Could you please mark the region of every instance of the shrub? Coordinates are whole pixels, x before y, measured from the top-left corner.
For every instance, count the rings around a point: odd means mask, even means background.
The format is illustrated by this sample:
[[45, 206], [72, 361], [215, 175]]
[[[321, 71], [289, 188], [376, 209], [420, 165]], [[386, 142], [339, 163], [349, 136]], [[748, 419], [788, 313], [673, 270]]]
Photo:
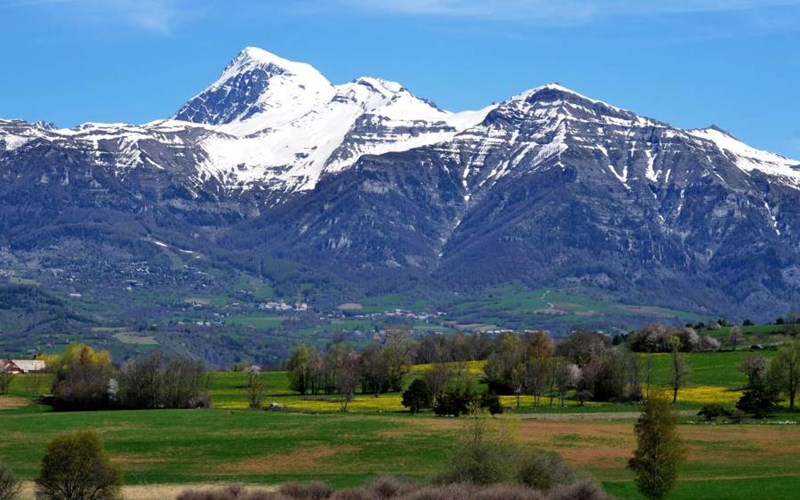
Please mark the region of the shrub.
[[517, 478], [516, 458], [518, 454], [516, 446], [507, 439], [501, 429], [490, 428], [488, 420], [479, 416], [475, 416], [470, 418], [462, 438], [456, 445], [445, 469], [440, 475], [438, 481], [442, 483], [468, 483], [482, 485], [507, 482], [512, 484]]
[[757, 418], [764, 418], [777, 408], [779, 401], [779, 393], [762, 385], [757, 385], [744, 392], [739, 400], [736, 404], [736, 408]]
[[737, 408], [736, 408], [731, 411], [731, 413], [728, 418], [731, 423], [741, 423], [747, 418], [747, 413]]
[[376, 479], [369, 483], [365, 488], [370, 494], [372, 499], [390, 499], [403, 496], [413, 491], [419, 487], [416, 484], [393, 477], [389, 476], [384, 476]]
[[451, 485], [419, 487], [413, 491], [397, 499], [400, 500], [542, 500], [546, 498], [541, 492], [517, 485], [502, 484], [481, 486], [466, 484], [451, 484]]
[[467, 498], [478, 500], [545, 500], [545, 496], [541, 492], [518, 485], [502, 484], [496, 484], [473, 489], [473, 493]]
[[557, 486], [568, 485], [576, 482], [580, 479], [576, 470], [562, 458], [559, 454], [551, 452], [546, 452], [534, 455], [522, 461], [519, 467], [518, 479], [521, 484], [544, 491], [548, 491]]
[[36, 493], [38, 499], [69, 500], [80, 500], [90, 498], [98, 500], [107, 500], [120, 498], [120, 489], [122, 481], [121, 471], [115, 466], [111, 464], [103, 448], [99, 435], [94, 432], [78, 431], [59, 436], [49, 443], [45, 455], [42, 460], [40, 475], [36, 480]]
[[362, 488], [349, 488], [336, 491], [330, 498], [333, 500], [375, 500], [371, 495]]
[[486, 392], [481, 396], [480, 403], [480, 407], [488, 411], [491, 415], [502, 414], [503, 412], [503, 407], [500, 400], [498, 395], [493, 392]]
[[217, 489], [189, 490], [182, 493], [177, 497], [177, 500], [282, 500], [282, 498], [273, 494], [256, 491], [248, 491], [244, 486], [238, 485], [230, 485], [223, 488]]
[[549, 500], [607, 500], [611, 498], [599, 485], [591, 481], [581, 481], [568, 485], [560, 486], [551, 491], [548, 497]]
[[702, 407], [700, 411], [698, 412], [698, 416], [704, 417], [708, 421], [712, 421], [719, 417], [727, 417], [731, 415], [731, 411], [725, 408], [719, 404], [709, 404]]
[[4, 464], [0, 462], [0, 500], [14, 500], [19, 494], [21, 487], [16, 476], [10, 468]]
[[333, 490], [330, 486], [322, 482], [317, 481], [305, 483], [295, 482], [284, 484], [279, 491], [284, 496], [294, 500], [323, 500], [328, 498], [333, 494]]
[[400, 498], [403, 500], [434, 500], [463, 499], [470, 498], [467, 493], [467, 485], [450, 485], [448, 486], [423, 486]]

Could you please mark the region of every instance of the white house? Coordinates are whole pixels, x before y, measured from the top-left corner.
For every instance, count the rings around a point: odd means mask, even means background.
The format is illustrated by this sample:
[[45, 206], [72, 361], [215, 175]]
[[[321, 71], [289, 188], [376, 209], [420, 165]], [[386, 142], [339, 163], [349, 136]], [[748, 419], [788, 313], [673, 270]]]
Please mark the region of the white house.
[[0, 360], [0, 366], [7, 372], [15, 374], [23, 373], [24, 374], [34, 372], [44, 371], [46, 368], [45, 362], [41, 360]]

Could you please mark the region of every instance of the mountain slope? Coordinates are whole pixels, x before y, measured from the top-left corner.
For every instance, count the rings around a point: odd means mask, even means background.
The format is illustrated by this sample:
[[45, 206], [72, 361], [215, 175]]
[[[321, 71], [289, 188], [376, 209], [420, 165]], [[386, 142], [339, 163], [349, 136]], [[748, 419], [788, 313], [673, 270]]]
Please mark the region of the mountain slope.
[[448, 139], [458, 131], [480, 121], [482, 113], [450, 113], [412, 95], [401, 84], [365, 77], [336, 87], [310, 66], [285, 60], [260, 49], [246, 48], [229, 66], [217, 82], [184, 106], [173, 118], [202, 124], [215, 125], [220, 134], [201, 142], [200, 146], [210, 157], [204, 166], [228, 184], [247, 189], [257, 188], [265, 184], [270, 189], [288, 194], [313, 188], [324, 174], [347, 169], [362, 155], [404, 150]]
[[72, 129], [0, 119], [0, 245], [8, 248], [13, 262], [29, 262], [67, 284], [61, 277], [146, 282], [153, 270], [143, 263], [157, 262], [159, 282], [201, 290], [213, 280], [206, 266], [262, 275], [263, 268], [300, 265], [360, 293], [390, 293], [404, 289], [466, 294], [514, 281], [530, 287], [596, 291], [622, 301], [765, 319], [786, 311], [800, 296], [800, 163], [749, 147], [718, 128], [682, 130], [550, 83], [479, 111], [453, 114], [411, 94], [402, 84], [366, 77], [335, 86], [310, 65], [289, 61], [259, 49], [247, 48], [233, 60], [217, 81], [186, 103], [172, 118], [143, 125], [87, 124]]
[[431, 103], [414, 96], [399, 83], [364, 77], [336, 87], [310, 65], [289, 61], [261, 49], [245, 48], [228, 66], [219, 79], [184, 105], [172, 118], [139, 126], [123, 124], [87, 124], [71, 129], [7, 120], [0, 121], [0, 152], [13, 153], [33, 140], [43, 141], [63, 148], [87, 152], [93, 166], [111, 169], [114, 175], [124, 177], [132, 170], [166, 170], [177, 188], [194, 192], [211, 191], [223, 200], [248, 201], [244, 215], [283, 202], [300, 192], [312, 189], [323, 175], [348, 169], [363, 155], [400, 151], [445, 140], [481, 120], [488, 110], [455, 114], [440, 109]]
[[709, 310], [785, 310], [797, 292], [798, 204], [797, 171], [789, 160], [736, 145], [723, 148], [705, 132], [680, 130], [580, 95], [554, 84], [529, 91], [495, 107], [480, 124], [455, 136], [452, 140], [394, 155], [362, 159], [353, 170], [323, 182], [311, 195], [263, 216], [263, 231], [277, 247], [342, 270], [404, 268], [427, 271], [447, 285], [465, 290], [521, 280], [532, 287], [557, 286], [601, 289], [631, 301]]

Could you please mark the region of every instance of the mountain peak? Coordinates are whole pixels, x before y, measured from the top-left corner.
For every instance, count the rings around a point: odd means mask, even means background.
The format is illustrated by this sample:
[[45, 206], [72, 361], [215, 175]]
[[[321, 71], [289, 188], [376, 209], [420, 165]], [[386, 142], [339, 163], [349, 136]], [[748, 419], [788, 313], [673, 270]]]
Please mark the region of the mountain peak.
[[554, 94], [560, 96], [570, 96], [589, 101], [593, 103], [598, 103], [613, 107], [604, 102], [589, 97], [564, 86], [557, 82], [553, 82], [545, 85], [539, 86], [524, 92], [512, 98], [512, 100], [529, 100], [533, 98], [538, 98], [546, 94]]
[[399, 83], [378, 78], [362, 76], [357, 79], [352, 83], [363, 86], [382, 94], [390, 93], [394, 94], [407, 91], [403, 85]]
[[266, 50], [255, 47], [245, 47], [232, 61], [226, 69], [225, 73], [229, 73], [232, 70], [240, 71], [254, 68], [255, 67], [265, 67], [272, 66], [296, 73], [301, 73], [311, 71], [318, 74], [318, 71], [311, 65], [286, 59]]
[[[189, 101], [174, 117], [178, 120], [215, 125], [224, 125], [249, 121], [258, 115], [274, 115], [284, 121], [290, 117], [302, 115], [319, 102], [326, 102], [335, 93], [332, 84], [311, 65], [288, 60], [260, 48], [246, 47], [230, 63], [219, 78], [204, 91]], [[251, 133], [273, 124], [259, 121], [241, 129], [242, 133]]]

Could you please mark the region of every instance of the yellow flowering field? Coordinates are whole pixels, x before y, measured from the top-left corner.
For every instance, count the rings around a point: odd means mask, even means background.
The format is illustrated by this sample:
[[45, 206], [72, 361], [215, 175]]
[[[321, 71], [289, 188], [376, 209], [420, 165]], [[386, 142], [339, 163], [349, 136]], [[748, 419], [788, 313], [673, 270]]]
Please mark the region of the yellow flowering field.
[[[463, 374], [474, 376], [482, 376], [485, 363], [485, 361], [468, 361], [466, 362], [455, 362], [447, 363], [447, 365], [454, 373], [459, 371]], [[434, 364], [421, 364], [419, 365], [414, 365], [411, 372], [412, 376], [426, 373], [433, 369]]]
[[678, 401], [682, 403], [709, 404], [719, 404], [729, 406], [735, 405], [741, 396], [743, 391], [729, 389], [724, 387], [714, 386], [697, 386], [691, 387], [681, 388], [678, 393]]

